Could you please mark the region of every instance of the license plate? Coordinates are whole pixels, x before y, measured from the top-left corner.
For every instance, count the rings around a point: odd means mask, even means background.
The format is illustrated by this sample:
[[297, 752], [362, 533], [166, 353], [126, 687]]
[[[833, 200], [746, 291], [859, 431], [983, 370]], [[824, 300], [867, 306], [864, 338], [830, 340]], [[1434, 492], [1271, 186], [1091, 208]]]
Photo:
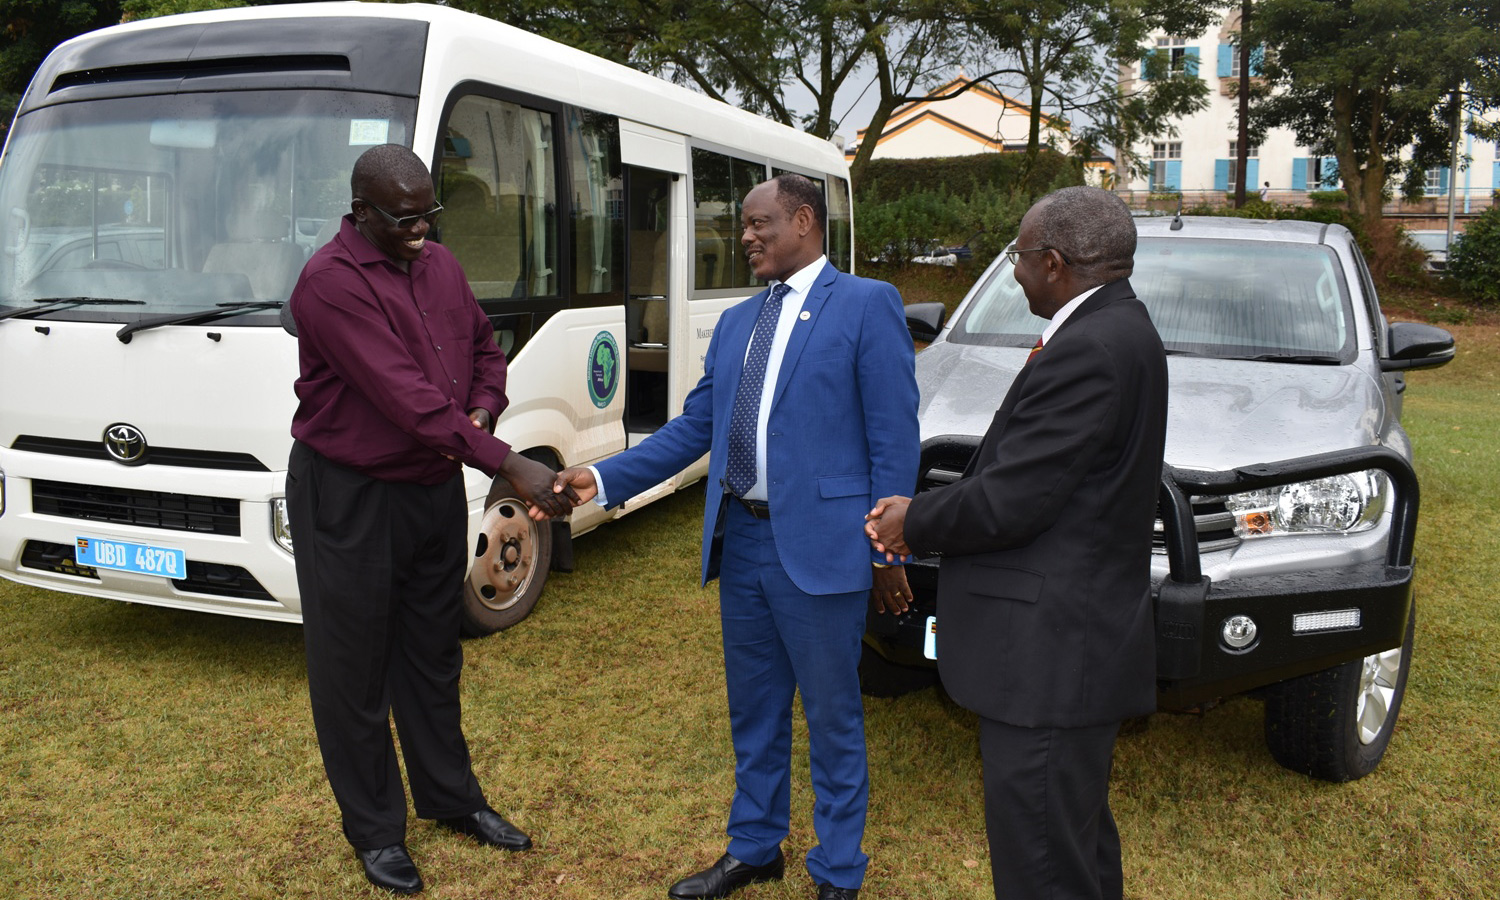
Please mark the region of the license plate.
[[180, 550], [106, 539], [79, 536], [75, 538], [75, 557], [78, 564], [105, 569], [170, 578], [182, 578], [186, 576], [185, 552]]
[[924, 654], [925, 658], [933, 660], [937, 659], [936, 636], [936, 616], [929, 616], [926, 620], [926, 624], [924, 646]]

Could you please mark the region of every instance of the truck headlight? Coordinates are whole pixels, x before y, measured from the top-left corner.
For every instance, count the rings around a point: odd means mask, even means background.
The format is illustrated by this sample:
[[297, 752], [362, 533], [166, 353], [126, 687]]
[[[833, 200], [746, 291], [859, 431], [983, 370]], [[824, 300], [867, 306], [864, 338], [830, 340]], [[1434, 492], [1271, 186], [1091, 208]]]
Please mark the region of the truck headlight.
[[1388, 478], [1381, 470], [1367, 470], [1350, 474], [1334, 476], [1225, 496], [1226, 507], [1234, 517], [1234, 531], [1241, 539], [1290, 534], [1323, 533], [1355, 533], [1372, 529], [1385, 510]]
[[287, 509], [286, 499], [282, 497], [272, 499], [272, 533], [276, 543], [289, 553], [294, 553], [291, 529]]

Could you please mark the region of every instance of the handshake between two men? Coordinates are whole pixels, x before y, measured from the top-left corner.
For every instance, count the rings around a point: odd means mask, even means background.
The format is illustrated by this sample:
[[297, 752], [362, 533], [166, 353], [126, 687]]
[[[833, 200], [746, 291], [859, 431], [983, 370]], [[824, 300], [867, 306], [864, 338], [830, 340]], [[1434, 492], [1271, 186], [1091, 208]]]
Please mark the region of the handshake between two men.
[[[875, 551], [884, 554], [888, 564], [906, 561], [912, 553], [905, 540], [904, 521], [910, 498], [898, 495], [881, 499], [865, 518], [864, 531]], [[552, 486], [552, 497], [539, 497], [528, 502], [528, 515], [535, 521], [544, 521], [566, 513], [570, 509], [594, 499], [598, 494], [598, 484], [594, 471], [586, 467], [569, 467], [555, 474]], [[897, 614], [907, 612], [911, 595], [904, 577], [887, 576], [877, 575], [874, 593], [879, 611]]]

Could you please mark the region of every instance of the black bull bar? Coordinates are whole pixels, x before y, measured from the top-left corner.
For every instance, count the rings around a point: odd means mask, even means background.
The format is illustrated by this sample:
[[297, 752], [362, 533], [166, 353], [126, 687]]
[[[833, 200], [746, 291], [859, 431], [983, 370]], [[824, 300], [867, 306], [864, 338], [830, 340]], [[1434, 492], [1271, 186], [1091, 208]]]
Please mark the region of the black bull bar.
[[[1155, 600], [1159, 705], [1165, 709], [1189, 708], [1207, 701], [1321, 670], [1401, 645], [1411, 607], [1414, 545], [1420, 494], [1415, 473], [1407, 458], [1387, 447], [1369, 446], [1222, 471], [1187, 470], [1164, 465], [1159, 504], [1170, 571], [1157, 590]], [[1190, 494], [1224, 495], [1371, 469], [1385, 472], [1392, 488], [1393, 502], [1385, 559], [1297, 573], [1250, 577], [1218, 585], [1203, 575]], [[1299, 632], [1293, 626], [1297, 614], [1357, 610], [1357, 625]], [[1257, 625], [1257, 639], [1246, 648], [1232, 649], [1219, 635], [1224, 622], [1236, 614], [1250, 616]]]

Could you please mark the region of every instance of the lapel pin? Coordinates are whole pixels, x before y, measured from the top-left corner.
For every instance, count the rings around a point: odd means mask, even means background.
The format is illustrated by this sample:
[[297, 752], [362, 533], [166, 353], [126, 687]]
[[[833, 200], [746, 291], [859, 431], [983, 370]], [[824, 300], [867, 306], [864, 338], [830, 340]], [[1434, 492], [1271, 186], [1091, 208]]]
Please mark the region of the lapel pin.
[[806, 321], [810, 319], [810, 312], [804, 310], [800, 312], [799, 317], [802, 321]]

